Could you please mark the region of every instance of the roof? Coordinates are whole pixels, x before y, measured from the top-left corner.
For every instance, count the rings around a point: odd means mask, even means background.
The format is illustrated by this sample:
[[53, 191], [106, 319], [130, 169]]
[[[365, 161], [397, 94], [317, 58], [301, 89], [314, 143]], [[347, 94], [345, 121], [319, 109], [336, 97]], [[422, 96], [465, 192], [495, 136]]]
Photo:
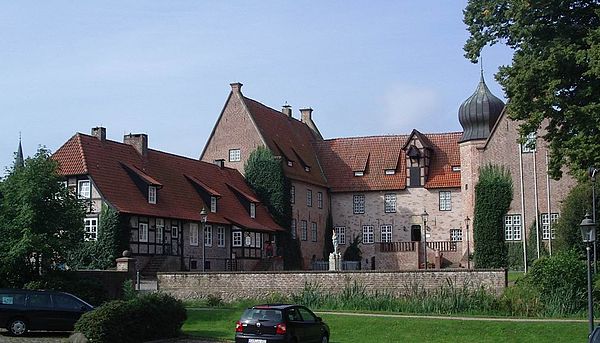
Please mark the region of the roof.
[[[403, 148], [412, 136], [412, 135], [398, 135], [344, 138], [333, 139], [315, 142], [318, 155], [332, 192], [396, 190], [406, 188], [406, 152]], [[460, 172], [451, 171], [453, 166], [460, 166], [460, 154], [458, 142], [462, 133], [457, 132], [453, 133], [420, 134], [426, 140], [427, 146], [433, 151], [429, 172], [429, 176], [425, 188], [449, 188], [460, 187]], [[365, 161], [364, 176], [355, 176], [354, 172], [358, 171]], [[395, 174], [386, 174], [386, 170], [395, 169]]]
[[314, 133], [307, 125], [296, 119], [288, 116], [259, 102], [244, 96], [243, 100], [258, 129], [269, 148], [276, 155], [281, 156], [292, 162], [292, 166], [284, 163], [284, 172], [287, 177], [292, 179], [322, 186], [326, 186], [327, 182], [319, 164], [313, 142], [318, 141]]
[[[208, 222], [215, 223], [240, 225], [245, 228], [266, 231], [275, 231], [282, 230], [274, 221], [264, 206], [257, 206], [255, 219], [250, 218], [248, 209], [241, 203], [228, 185], [232, 185], [243, 193], [254, 196], [253, 192], [245, 182], [242, 175], [235, 169], [220, 167], [216, 165], [155, 150], [149, 149], [146, 157], [142, 157], [133, 146], [109, 140], [102, 141], [94, 136], [77, 133], [55, 152], [53, 158], [59, 162], [59, 173], [64, 176], [79, 175], [89, 175], [103, 197], [120, 212], [132, 214], [196, 221], [200, 221], [200, 209], [210, 207], [210, 196], [219, 196], [217, 212], [208, 214]], [[157, 204], [148, 203], [146, 190], [139, 187], [139, 177], [144, 184], [161, 185], [157, 193]]]

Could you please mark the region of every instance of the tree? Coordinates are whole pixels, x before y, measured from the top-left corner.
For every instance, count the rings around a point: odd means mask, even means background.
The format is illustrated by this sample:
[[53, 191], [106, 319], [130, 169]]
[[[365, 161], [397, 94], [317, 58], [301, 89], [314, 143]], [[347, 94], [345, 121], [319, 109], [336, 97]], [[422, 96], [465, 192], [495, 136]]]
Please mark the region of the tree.
[[512, 177], [508, 171], [502, 167], [491, 165], [486, 165], [480, 169], [479, 181], [475, 187], [475, 207], [474, 230], [474, 260], [477, 268], [503, 268], [508, 266], [508, 254], [507, 247], [504, 240], [504, 229], [503, 231], [504, 218], [510, 206], [513, 195]]
[[[277, 224], [284, 228], [290, 229], [292, 214], [290, 200], [290, 183], [284, 174], [281, 161], [275, 158], [270, 150], [264, 147], [259, 147], [251, 153], [245, 165], [244, 170], [246, 180], [249, 185], [267, 207]], [[298, 241], [291, 238], [290, 231], [278, 236], [280, 245], [280, 251], [284, 257], [284, 261], [286, 269], [300, 269], [302, 258]]]
[[0, 192], [2, 196], [0, 200], [0, 280], [12, 286], [20, 286], [36, 275], [51, 270], [64, 263], [69, 250], [84, 239], [83, 221], [85, 213], [84, 204], [64, 186], [57, 172], [57, 162], [51, 159], [49, 151], [41, 147], [34, 157], [26, 159], [23, 167], [13, 167], [0, 184]]
[[514, 50], [512, 65], [500, 67], [496, 77], [508, 98], [507, 111], [510, 118], [521, 121], [520, 132], [523, 137], [544, 125], [545, 133], [542, 137], [550, 144], [550, 172], [553, 177], [558, 178], [562, 175], [561, 167], [566, 164], [574, 175], [579, 175], [590, 166], [600, 164], [600, 79], [600, 3], [596, 0], [558, 0], [536, 1], [510, 0], [470, 0], [464, 12], [464, 21], [468, 28], [470, 35], [464, 47], [466, 57], [475, 63], [479, 58], [483, 47], [502, 42]]
[[334, 252], [334, 247], [332, 239], [334, 229], [333, 224], [333, 220], [332, 216], [330, 212], [327, 218], [325, 230], [324, 235], [323, 256], [323, 260], [327, 261], [329, 258], [329, 254]]
[[[554, 225], [556, 239], [553, 246], [553, 250], [564, 252], [575, 250], [581, 254], [585, 254], [585, 245], [582, 240], [579, 226], [586, 212], [592, 214], [592, 198], [591, 183], [589, 181], [578, 184], [571, 190], [561, 205], [560, 211], [561, 215]], [[595, 192], [598, 194], [598, 187]], [[595, 207], [598, 209], [598, 205]]]

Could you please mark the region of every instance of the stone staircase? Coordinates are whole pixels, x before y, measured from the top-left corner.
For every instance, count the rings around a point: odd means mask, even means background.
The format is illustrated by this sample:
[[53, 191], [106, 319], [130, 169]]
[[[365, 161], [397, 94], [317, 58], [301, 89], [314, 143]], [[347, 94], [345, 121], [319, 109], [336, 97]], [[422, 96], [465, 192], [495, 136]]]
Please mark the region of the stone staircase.
[[145, 278], [155, 279], [157, 274], [157, 273], [168, 258], [168, 256], [164, 255], [155, 255], [157, 256], [153, 256], [150, 260], [144, 267], [141, 271], [141, 276]]

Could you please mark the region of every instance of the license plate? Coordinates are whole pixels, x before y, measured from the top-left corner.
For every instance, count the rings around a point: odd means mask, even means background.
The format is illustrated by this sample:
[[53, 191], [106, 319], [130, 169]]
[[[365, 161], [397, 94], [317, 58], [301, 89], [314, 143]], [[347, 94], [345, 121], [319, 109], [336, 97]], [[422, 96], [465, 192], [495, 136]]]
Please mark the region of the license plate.
[[263, 339], [250, 339], [249, 338], [248, 343], [267, 343], [267, 341]]

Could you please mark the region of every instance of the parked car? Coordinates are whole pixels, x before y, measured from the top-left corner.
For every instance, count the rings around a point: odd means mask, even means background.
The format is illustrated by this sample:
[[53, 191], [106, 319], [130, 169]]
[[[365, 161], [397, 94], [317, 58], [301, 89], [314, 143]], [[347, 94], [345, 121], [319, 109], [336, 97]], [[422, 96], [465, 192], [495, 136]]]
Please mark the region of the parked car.
[[11, 335], [19, 336], [24, 334], [29, 330], [60, 331], [72, 331], [76, 322], [82, 314], [93, 309], [93, 306], [80, 299], [72, 294], [54, 291], [25, 290], [21, 289], [0, 289], [0, 325], [5, 326]]
[[283, 342], [306, 343], [329, 343], [330, 330], [327, 324], [310, 310], [304, 306], [288, 304], [268, 304], [264, 305], [259, 305], [246, 309], [240, 319], [236, 324], [236, 330], [235, 343], [262, 343]]

